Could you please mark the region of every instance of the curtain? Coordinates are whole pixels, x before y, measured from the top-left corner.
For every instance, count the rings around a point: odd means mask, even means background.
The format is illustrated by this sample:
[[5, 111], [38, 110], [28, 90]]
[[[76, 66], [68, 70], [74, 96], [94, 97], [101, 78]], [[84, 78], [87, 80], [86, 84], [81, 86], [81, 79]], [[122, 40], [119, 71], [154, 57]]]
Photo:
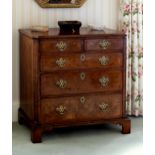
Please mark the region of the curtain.
[[127, 35], [127, 80], [126, 87], [127, 91], [126, 102], [126, 106], [127, 114], [136, 116], [143, 115], [143, 1], [141, 0], [120, 0], [120, 25], [121, 31], [125, 32]]

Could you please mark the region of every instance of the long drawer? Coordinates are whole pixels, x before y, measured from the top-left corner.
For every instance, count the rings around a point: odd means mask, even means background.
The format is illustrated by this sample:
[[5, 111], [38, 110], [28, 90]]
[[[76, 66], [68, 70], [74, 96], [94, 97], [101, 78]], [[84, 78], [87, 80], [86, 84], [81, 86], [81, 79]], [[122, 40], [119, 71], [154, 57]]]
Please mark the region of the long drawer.
[[100, 120], [116, 118], [118, 118], [122, 116], [122, 95], [120, 94], [115, 94], [107, 95], [101, 94], [103, 95], [89, 95], [83, 96], [63, 97], [59, 98], [43, 99], [41, 102], [41, 116], [40, 120], [44, 123], [48, 123], [59, 124], [67, 122], [67, 123], [76, 122], [77, 124], [77, 121], [80, 122]]
[[85, 53], [77, 54], [73, 53], [67, 54], [63, 53], [59, 54], [61, 53], [57, 54], [45, 54], [41, 55], [41, 71], [43, 72], [47, 72], [59, 70], [79, 69], [96, 68], [116, 67], [122, 67], [122, 53]]
[[41, 77], [41, 96], [43, 97], [55, 95], [74, 94], [81, 93], [98, 92], [113, 91], [117, 91], [122, 90], [122, 73], [121, 71], [109, 70], [110, 71], [106, 70], [92, 70], [86, 71], [84, 70], [80, 72], [78, 71], [66, 71], [54, 72], [50, 74], [43, 74]]

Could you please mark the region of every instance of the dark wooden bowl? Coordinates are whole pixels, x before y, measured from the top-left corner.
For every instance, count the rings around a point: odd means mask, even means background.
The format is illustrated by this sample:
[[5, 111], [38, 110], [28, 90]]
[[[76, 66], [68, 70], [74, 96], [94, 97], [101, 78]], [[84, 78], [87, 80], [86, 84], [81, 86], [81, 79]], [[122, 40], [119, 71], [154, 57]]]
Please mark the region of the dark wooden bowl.
[[79, 32], [81, 25], [82, 25], [80, 21], [58, 21], [58, 24], [60, 28], [60, 34], [79, 34]]

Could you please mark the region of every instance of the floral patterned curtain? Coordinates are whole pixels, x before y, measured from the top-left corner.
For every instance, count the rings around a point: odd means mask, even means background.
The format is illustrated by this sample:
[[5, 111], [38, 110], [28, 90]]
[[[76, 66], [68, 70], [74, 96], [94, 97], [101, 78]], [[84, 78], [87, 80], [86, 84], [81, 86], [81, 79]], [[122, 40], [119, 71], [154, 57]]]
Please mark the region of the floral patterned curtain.
[[127, 45], [127, 87], [126, 85], [127, 91], [126, 109], [128, 115], [132, 115], [136, 116], [143, 115], [143, 109], [142, 111], [143, 103], [143, 1], [141, 0], [120, 0], [120, 4], [121, 16], [120, 21], [121, 25], [120, 26], [121, 30], [127, 34], [127, 40], [128, 38]]

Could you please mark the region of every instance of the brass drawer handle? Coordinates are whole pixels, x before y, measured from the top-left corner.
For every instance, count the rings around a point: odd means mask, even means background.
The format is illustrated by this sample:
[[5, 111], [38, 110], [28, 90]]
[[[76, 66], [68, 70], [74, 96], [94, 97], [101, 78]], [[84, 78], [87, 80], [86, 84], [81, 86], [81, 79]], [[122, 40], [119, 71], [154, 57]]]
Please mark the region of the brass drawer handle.
[[80, 59], [81, 62], [84, 62], [86, 57], [85, 58], [85, 54], [81, 54]]
[[107, 103], [101, 102], [103, 103], [99, 104], [99, 109], [103, 112], [107, 112], [111, 109], [109, 109], [109, 104]]
[[59, 88], [65, 88], [67, 84], [67, 81], [62, 79], [61, 79], [57, 81], [56, 84]]
[[60, 58], [56, 60], [56, 64], [60, 67], [63, 68], [66, 62], [66, 60], [62, 58]]
[[83, 95], [80, 99], [80, 101], [83, 105], [85, 103], [86, 99]]
[[99, 62], [102, 63], [100, 64], [104, 66], [108, 64], [109, 60], [109, 57], [105, 56], [103, 56], [99, 58]]
[[80, 76], [81, 80], [84, 80], [86, 76], [84, 72], [83, 72], [79, 74], [81, 75]]
[[99, 46], [104, 50], [105, 50], [109, 47], [107, 46], [110, 46], [110, 42], [106, 40], [102, 40], [99, 42]]
[[100, 78], [99, 81], [101, 84], [101, 86], [105, 87], [108, 86], [109, 82], [109, 78], [104, 76]]
[[64, 115], [65, 110], [66, 112], [66, 107], [61, 105], [60, 106], [56, 108], [56, 113], [57, 111], [60, 115]]
[[56, 44], [56, 48], [60, 51], [62, 52], [66, 49], [67, 45], [65, 42], [61, 41], [60, 42]]

